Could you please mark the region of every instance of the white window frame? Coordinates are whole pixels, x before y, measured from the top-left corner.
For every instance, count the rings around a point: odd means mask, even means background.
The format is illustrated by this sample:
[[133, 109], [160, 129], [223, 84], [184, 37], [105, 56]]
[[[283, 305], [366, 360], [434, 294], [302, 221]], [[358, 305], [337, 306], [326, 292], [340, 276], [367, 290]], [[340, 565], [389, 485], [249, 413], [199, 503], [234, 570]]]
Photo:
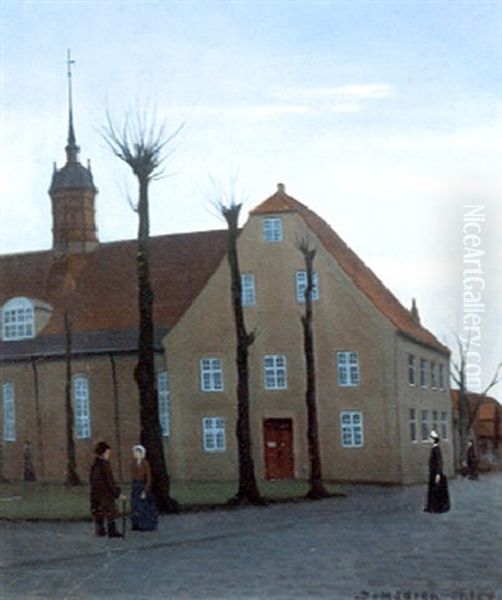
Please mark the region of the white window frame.
[[241, 296], [242, 306], [256, 306], [256, 297], [255, 278], [253, 274], [241, 274]]
[[221, 453], [226, 451], [225, 419], [220, 417], [204, 417], [202, 420], [202, 429], [203, 449], [205, 453]]
[[431, 430], [438, 432], [439, 430], [439, 418], [440, 420], [439, 412], [436, 410], [432, 410], [431, 413]]
[[427, 369], [427, 360], [422, 358], [420, 358], [419, 376], [420, 380], [420, 387], [424, 389], [428, 388]]
[[441, 422], [440, 420], [441, 426], [441, 438], [444, 440], [448, 440], [448, 429], [449, 431], [448, 422], [448, 412], [446, 411], [442, 411], [440, 416]]
[[264, 386], [266, 390], [282, 390], [287, 389], [287, 360], [285, 355], [265, 355], [263, 363], [264, 367]]
[[77, 439], [89, 439], [91, 435], [90, 394], [89, 377], [84, 374], [79, 374], [74, 376], [73, 381], [73, 405], [74, 409], [75, 437]]
[[32, 302], [27, 297], [17, 297], [11, 299], [5, 303], [2, 309], [2, 337], [4, 341], [16, 341], [26, 339], [31, 339], [35, 337], [35, 330], [34, 307]]
[[169, 405], [170, 401], [169, 388], [169, 382], [167, 370], [163, 370], [158, 373], [157, 377], [158, 399], [158, 404], [159, 420], [161, 427], [163, 437], [168, 437], [170, 434], [170, 424]]
[[[307, 286], [307, 271], [303, 270], [304, 271], [296, 271], [295, 279], [296, 283], [296, 294], [297, 302], [301, 304], [305, 304], [305, 293]], [[317, 271], [312, 273], [313, 284], [313, 288], [311, 294], [311, 301], [319, 301], [319, 283]]]
[[263, 230], [262, 228], [263, 238], [264, 242], [269, 243], [281, 243], [283, 240], [283, 227], [282, 218], [278, 217], [267, 217], [263, 219]]
[[340, 427], [341, 445], [345, 448], [360, 448], [364, 446], [364, 438], [363, 415], [361, 411], [342, 411], [340, 414]]
[[414, 387], [416, 384], [416, 356], [410, 353], [408, 355], [408, 382], [409, 386]]
[[437, 390], [436, 368], [436, 364], [434, 361], [430, 361], [430, 375], [431, 389], [433, 390]]
[[337, 353], [337, 361], [338, 383], [339, 387], [356, 387], [360, 385], [360, 380], [359, 357], [357, 351], [341, 351]]
[[222, 359], [214, 357], [205, 357], [200, 359], [199, 363], [200, 375], [200, 389], [204, 392], [221, 392], [224, 390], [223, 369]]
[[2, 388], [3, 416], [3, 440], [6, 442], [16, 442], [16, 421], [15, 398], [15, 391], [13, 382], [9, 381], [3, 383]]
[[429, 438], [430, 431], [429, 410], [421, 410], [421, 442], [427, 442]]
[[416, 410], [417, 409], [411, 408], [409, 410], [410, 438], [410, 440], [414, 443], [418, 442], [417, 418]]
[[439, 363], [438, 366], [438, 383], [440, 391], [444, 391], [445, 389], [445, 367], [443, 363]]

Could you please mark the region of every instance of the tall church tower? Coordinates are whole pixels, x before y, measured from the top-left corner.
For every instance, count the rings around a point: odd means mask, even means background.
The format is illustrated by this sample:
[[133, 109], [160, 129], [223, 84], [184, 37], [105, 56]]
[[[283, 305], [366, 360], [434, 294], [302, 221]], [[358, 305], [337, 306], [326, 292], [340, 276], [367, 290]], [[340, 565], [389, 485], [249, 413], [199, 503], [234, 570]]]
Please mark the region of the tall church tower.
[[91, 251], [97, 246], [98, 242], [95, 220], [95, 198], [98, 191], [94, 184], [90, 165], [86, 168], [80, 163], [78, 157], [80, 149], [76, 142], [73, 120], [71, 66], [73, 62], [69, 50], [67, 63], [69, 110], [69, 121], [68, 138], [66, 148], [66, 164], [58, 170], [55, 164], [49, 193], [52, 203], [53, 227], [53, 250], [63, 253], [83, 253]]

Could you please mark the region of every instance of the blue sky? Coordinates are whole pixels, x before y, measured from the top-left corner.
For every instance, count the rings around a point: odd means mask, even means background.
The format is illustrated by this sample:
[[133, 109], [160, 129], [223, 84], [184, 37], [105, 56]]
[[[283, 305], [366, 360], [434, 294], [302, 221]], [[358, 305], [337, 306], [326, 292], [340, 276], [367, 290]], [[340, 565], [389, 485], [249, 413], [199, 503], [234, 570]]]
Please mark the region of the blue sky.
[[227, 183], [234, 176], [248, 210], [275, 191], [276, 183], [283, 180], [288, 192], [321, 214], [407, 306], [416, 297], [425, 324], [451, 345], [451, 330], [458, 330], [461, 316], [462, 254], [461, 236], [463, 204], [474, 199], [487, 207], [483, 233], [487, 312], [484, 318], [483, 356], [485, 377], [489, 376], [502, 352], [500, 210], [502, 142], [502, 2], [493, 2], [384, 2], [257, 2], [35, 1], [29, 2], [4, 0], [1, 4], [1, 116], [0, 251], [18, 252], [48, 248], [51, 243], [50, 203], [47, 194], [54, 160], [63, 165], [67, 120], [65, 50], [70, 47], [76, 62], [74, 70], [75, 124], [82, 162], [90, 158], [99, 194], [96, 208], [101, 241], [135, 237], [136, 218], [127, 205], [126, 193], [134, 193], [135, 184], [127, 170], [108, 151], [99, 134], [107, 108], [120, 120], [125, 111], [141, 106], [152, 109], [173, 128], [186, 121], [168, 168], [174, 175], [151, 186], [153, 234], [222, 227], [210, 205], [210, 176]]

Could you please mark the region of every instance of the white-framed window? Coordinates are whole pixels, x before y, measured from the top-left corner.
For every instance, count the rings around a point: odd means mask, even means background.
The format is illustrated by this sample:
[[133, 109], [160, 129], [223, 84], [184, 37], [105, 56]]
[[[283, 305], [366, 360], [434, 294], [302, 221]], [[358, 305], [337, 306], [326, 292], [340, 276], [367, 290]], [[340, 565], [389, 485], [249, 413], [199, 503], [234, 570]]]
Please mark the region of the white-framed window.
[[360, 382], [359, 369], [358, 352], [352, 351], [345, 351], [341, 352], [337, 352], [337, 359], [338, 381], [339, 386], [346, 387], [351, 387], [358, 386]]
[[34, 317], [34, 310], [32, 302], [28, 298], [22, 297], [16, 297], [6, 302], [2, 309], [2, 333], [4, 341], [13, 341], [33, 338], [35, 334]]
[[15, 399], [14, 384], [11, 382], [5, 382], [2, 387], [3, 409], [3, 440], [6, 442], [16, 442], [16, 428]]
[[438, 376], [439, 382], [438, 380], [439, 385], [439, 389], [444, 392], [445, 386], [445, 371], [444, 364], [440, 363], [438, 366]]
[[223, 377], [222, 360], [218, 358], [202, 358], [200, 361], [200, 380], [201, 390], [205, 392], [218, 392], [223, 391]]
[[158, 373], [157, 381], [158, 389], [158, 401], [159, 419], [162, 431], [162, 435], [165, 437], [169, 436], [170, 432], [169, 407], [169, 384], [167, 371], [162, 371]]
[[[305, 294], [307, 286], [307, 271], [296, 271], [296, 295], [298, 303], [305, 303]], [[319, 289], [318, 276], [317, 272], [313, 272], [312, 275], [313, 284], [313, 288], [311, 294], [311, 298], [313, 302], [319, 300]]]
[[343, 447], [361, 447], [364, 445], [363, 424], [363, 417], [361, 412], [357, 411], [344, 411], [340, 413], [341, 439], [341, 443]]
[[242, 306], [254, 306], [256, 303], [255, 282], [255, 278], [253, 274], [242, 274], [241, 277]]
[[440, 435], [443, 440], [447, 440], [448, 438], [448, 414], [446, 411], [442, 411], [441, 414], [441, 431]]
[[438, 411], [437, 410], [433, 410], [431, 414], [432, 416], [431, 430], [436, 431], [434, 432], [438, 433], [439, 415]]
[[76, 375], [73, 380], [73, 392], [75, 419], [75, 435], [77, 439], [87, 439], [91, 437], [90, 414], [89, 382], [87, 375]]
[[436, 375], [436, 363], [432, 360], [430, 363], [430, 376], [431, 388], [434, 390], [438, 389], [437, 388]]
[[206, 417], [202, 419], [203, 433], [203, 448], [205, 453], [224, 452], [226, 449], [225, 422], [224, 418], [214, 417]]
[[286, 356], [282, 355], [266, 355], [264, 358], [264, 385], [267, 390], [279, 390], [287, 388], [287, 371]]
[[410, 435], [410, 439], [413, 443], [417, 441], [417, 425], [416, 410], [414, 409], [410, 409], [409, 412]]
[[415, 386], [416, 382], [416, 359], [414, 355], [410, 354], [408, 354], [408, 382], [410, 386]]
[[420, 361], [420, 369], [419, 373], [420, 379], [420, 384], [421, 388], [427, 388], [427, 360], [421, 358]]
[[422, 442], [424, 442], [428, 441], [430, 429], [429, 431], [429, 411], [427, 410], [422, 410], [421, 413], [422, 420], [421, 423], [422, 424], [421, 431], [421, 438]]
[[278, 243], [283, 241], [283, 234], [282, 219], [279, 217], [269, 217], [263, 219], [263, 240], [267, 243]]

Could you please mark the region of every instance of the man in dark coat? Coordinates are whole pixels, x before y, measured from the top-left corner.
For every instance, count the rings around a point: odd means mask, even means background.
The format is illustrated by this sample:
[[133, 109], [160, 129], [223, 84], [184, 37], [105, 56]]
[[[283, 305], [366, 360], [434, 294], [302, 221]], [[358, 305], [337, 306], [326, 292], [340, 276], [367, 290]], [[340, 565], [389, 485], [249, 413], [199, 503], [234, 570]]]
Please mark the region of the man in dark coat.
[[434, 513], [442, 513], [450, 510], [450, 503], [447, 479], [443, 472], [443, 467], [441, 450], [439, 446], [439, 436], [435, 431], [431, 431], [430, 438], [432, 445], [429, 461], [429, 481], [426, 506], [424, 511]]
[[95, 524], [96, 535], [102, 537], [106, 535], [106, 531], [104, 526], [106, 518], [107, 524], [108, 536], [112, 538], [123, 537], [117, 530], [115, 522], [117, 515], [117, 511], [115, 505], [115, 499], [120, 496], [120, 488], [115, 484], [111, 467], [109, 460], [111, 451], [109, 445], [105, 442], [99, 442], [96, 446], [95, 451], [96, 457], [90, 471], [90, 495], [91, 511]]

